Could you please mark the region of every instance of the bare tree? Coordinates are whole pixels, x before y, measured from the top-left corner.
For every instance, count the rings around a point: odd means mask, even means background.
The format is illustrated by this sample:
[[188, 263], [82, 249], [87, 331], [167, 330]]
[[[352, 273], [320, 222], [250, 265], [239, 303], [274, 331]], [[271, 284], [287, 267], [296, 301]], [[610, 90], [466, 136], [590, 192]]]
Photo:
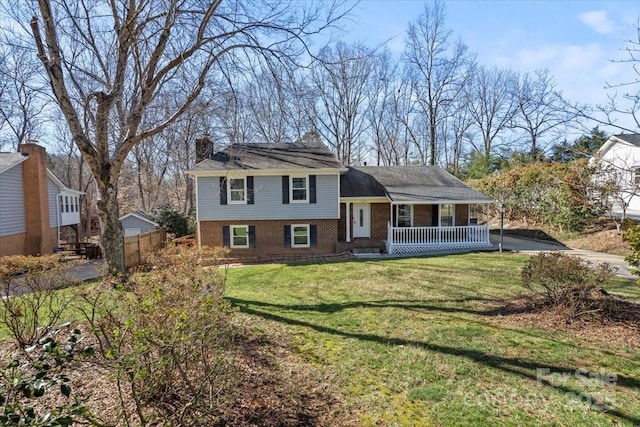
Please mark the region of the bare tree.
[[443, 122], [454, 113], [452, 106], [461, 95], [471, 75], [474, 61], [467, 48], [461, 41], [451, 41], [451, 31], [445, 28], [444, 5], [436, 1], [430, 6], [426, 4], [424, 12], [415, 22], [411, 23], [407, 32], [407, 45], [404, 58], [413, 86], [412, 102], [423, 119], [421, 126], [424, 131], [425, 141], [415, 141], [420, 144], [428, 144], [424, 148], [418, 147], [421, 157], [421, 163], [438, 164], [439, 138], [438, 131], [442, 126]]
[[510, 70], [495, 68], [488, 68], [481, 66], [476, 70], [471, 84], [467, 86], [465, 93], [466, 101], [473, 125], [478, 131], [482, 140], [480, 147], [476, 146], [476, 150], [482, 153], [487, 160], [491, 158], [494, 141], [503, 132], [508, 129], [516, 112], [516, 103], [513, 94], [513, 89], [516, 82], [516, 75]]
[[518, 77], [514, 95], [517, 108], [511, 127], [515, 129], [520, 129], [526, 133], [529, 141], [531, 155], [536, 158], [541, 150], [540, 143], [542, 138], [555, 131], [559, 130], [577, 119], [576, 114], [567, 109], [561, 93], [556, 89], [554, 81], [548, 70], [539, 70], [532, 74], [526, 73]]
[[312, 106], [312, 119], [315, 129], [335, 152], [339, 160], [347, 164], [359, 160], [355, 154], [367, 127], [366, 117], [365, 113], [367, 108], [366, 88], [373, 69], [373, 53], [367, 48], [361, 45], [349, 46], [339, 42], [334, 48], [326, 47], [320, 54], [311, 71], [309, 82], [312, 91], [316, 98], [316, 102]]
[[43, 135], [42, 123], [44, 119], [46, 102], [43, 95], [44, 82], [40, 77], [38, 62], [21, 47], [4, 40], [0, 49], [0, 148], [7, 145], [16, 151], [18, 144], [29, 139], [38, 139]]
[[[135, 146], [162, 132], [179, 118], [201, 94], [211, 70], [224, 58], [234, 59], [233, 53], [251, 51], [258, 55], [275, 57], [284, 62], [292, 60], [306, 48], [304, 38], [333, 24], [340, 15], [334, 4], [322, 2], [318, 4], [289, 2], [221, 1], [202, 2], [195, 0], [129, 0], [125, 2], [77, 0], [38, 0], [31, 23], [33, 40], [53, 93], [72, 135], [96, 181], [100, 197], [98, 204], [102, 226], [101, 244], [111, 273], [125, 272], [121, 225], [118, 219], [117, 187], [119, 176], [128, 155]], [[159, 120], [146, 115], [156, 102], [171, 102], [163, 107], [171, 112]], [[29, 7], [15, 4], [17, 8]]]

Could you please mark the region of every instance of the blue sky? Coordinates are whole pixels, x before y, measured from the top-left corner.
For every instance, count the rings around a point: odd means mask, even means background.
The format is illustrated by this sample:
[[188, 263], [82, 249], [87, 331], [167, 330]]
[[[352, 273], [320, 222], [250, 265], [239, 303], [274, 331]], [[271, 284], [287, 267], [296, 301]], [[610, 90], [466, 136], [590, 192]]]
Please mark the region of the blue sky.
[[[640, 1], [477, 1], [445, 0], [446, 25], [456, 38], [460, 38], [477, 56], [477, 61], [484, 65], [509, 67], [516, 71], [531, 71], [548, 68], [554, 76], [558, 87], [568, 99], [594, 104], [603, 103], [614, 90], [604, 90], [605, 83], [615, 84], [637, 77], [629, 64], [612, 63], [611, 60], [629, 58], [624, 51], [627, 40], [637, 38], [636, 26], [640, 17]], [[416, 19], [424, 9], [425, 1], [400, 1], [364, 0], [354, 10], [352, 27], [346, 28], [349, 39], [358, 40], [371, 47], [388, 40], [387, 46], [394, 52], [400, 52], [404, 46], [404, 38], [408, 24]]]

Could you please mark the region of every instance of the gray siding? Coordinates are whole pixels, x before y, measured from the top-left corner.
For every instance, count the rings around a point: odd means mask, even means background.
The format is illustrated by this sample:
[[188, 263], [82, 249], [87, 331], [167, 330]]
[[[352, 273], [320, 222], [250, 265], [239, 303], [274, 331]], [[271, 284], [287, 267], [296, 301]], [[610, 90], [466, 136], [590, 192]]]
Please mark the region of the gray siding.
[[133, 216], [129, 216], [121, 220], [121, 225], [122, 223], [123, 228], [127, 229], [131, 228], [132, 229], [140, 229], [140, 233], [142, 234], [155, 229], [154, 225], [148, 222]]
[[338, 219], [339, 191], [339, 175], [316, 175], [316, 203], [296, 203], [282, 204], [282, 176], [254, 176], [254, 204], [236, 204], [220, 205], [219, 184], [219, 177], [198, 177], [198, 214], [199, 220], [230, 220], [309, 219]]
[[57, 196], [59, 193], [59, 188], [53, 183], [51, 179], [48, 179], [48, 195], [49, 211], [49, 215], [50, 227], [58, 227], [58, 209]]
[[26, 232], [26, 224], [24, 200], [24, 190], [21, 163], [11, 168], [0, 174], [0, 236], [6, 236]]

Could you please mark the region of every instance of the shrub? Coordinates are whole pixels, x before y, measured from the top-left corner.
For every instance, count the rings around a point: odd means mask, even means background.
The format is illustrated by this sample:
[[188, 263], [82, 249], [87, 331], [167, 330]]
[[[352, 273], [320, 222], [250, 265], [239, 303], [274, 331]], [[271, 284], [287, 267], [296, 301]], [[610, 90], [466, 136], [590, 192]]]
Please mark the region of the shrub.
[[[76, 421], [90, 421], [90, 415], [84, 406], [84, 400], [76, 397], [71, 398], [72, 390], [67, 377], [64, 373], [65, 366], [76, 359], [93, 355], [93, 348], [82, 345], [81, 331], [71, 327], [70, 323], [52, 329], [36, 343], [24, 350], [16, 352], [9, 363], [0, 372], [0, 405], [2, 409], [0, 416], [0, 424], [8, 426], [40, 426], [61, 427], [70, 426]], [[35, 401], [48, 394], [55, 393], [57, 389], [65, 403], [51, 410], [45, 405], [34, 405]]]
[[165, 226], [168, 232], [174, 234], [175, 237], [180, 237], [194, 233], [195, 224], [190, 217], [170, 206], [164, 206], [157, 209], [154, 213], [154, 218], [161, 226]]
[[51, 327], [59, 322], [62, 314], [70, 302], [70, 298], [57, 291], [75, 282], [56, 255], [39, 257], [18, 256], [4, 257], [0, 267], [0, 286], [4, 296], [0, 301], [0, 322], [6, 326], [19, 345], [23, 348], [33, 344], [46, 335]]
[[630, 247], [631, 253], [624, 258], [629, 264], [632, 268], [632, 273], [636, 274], [640, 274], [640, 225], [632, 225], [627, 222], [625, 230], [623, 234], [623, 240], [628, 243], [629, 243]]
[[[124, 383], [136, 407], [135, 421], [131, 420], [124, 402], [122, 408], [127, 424], [145, 425], [154, 423], [162, 415], [162, 422], [168, 425], [213, 425], [218, 422], [219, 410], [235, 385], [231, 361], [227, 353], [231, 336], [230, 319], [230, 305], [224, 298], [224, 277], [214, 268], [202, 268], [202, 254], [195, 249], [171, 247], [149, 257], [148, 262], [155, 267], [145, 273], [139, 272], [130, 278], [130, 294], [105, 287], [100, 293], [84, 295], [85, 301], [90, 301], [91, 310], [83, 310], [98, 339], [100, 352], [107, 363], [116, 370], [118, 383]], [[121, 402], [129, 401], [128, 396], [122, 395]]]
[[506, 217], [511, 220], [517, 220], [551, 227], [559, 230], [568, 231], [580, 230], [601, 212], [602, 208], [592, 196], [592, 171], [586, 160], [578, 160], [568, 163], [557, 163], [539, 162], [503, 171], [478, 180], [469, 181], [471, 185], [496, 200], [504, 202], [506, 209]]
[[565, 255], [558, 252], [543, 253], [531, 257], [522, 271], [522, 280], [525, 287], [536, 294], [542, 296], [546, 305], [563, 309], [569, 317], [573, 318], [609, 309], [607, 294], [603, 287], [613, 276], [613, 268], [608, 264], [604, 263], [596, 266], [575, 256]]

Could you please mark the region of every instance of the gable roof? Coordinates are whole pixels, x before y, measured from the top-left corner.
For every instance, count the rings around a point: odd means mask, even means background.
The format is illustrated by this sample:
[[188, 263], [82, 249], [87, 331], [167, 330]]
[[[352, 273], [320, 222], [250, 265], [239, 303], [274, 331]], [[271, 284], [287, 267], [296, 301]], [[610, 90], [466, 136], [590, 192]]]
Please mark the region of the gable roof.
[[617, 134], [619, 135], [614, 135], [614, 137], [621, 140], [636, 146], [640, 147], [640, 134]]
[[272, 143], [250, 144], [234, 144], [212, 155], [210, 159], [206, 159], [196, 165], [190, 172], [195, 173], [209, 171], [248, 170], [280, 170], [303, 169], [343, 169], [342, 165], [331, 151], [323, 143], [310, 142], [298, 143]]
[[392, 202], [420, 202], [443, 203], [457, 202], [478, 203], [489, 203], [493, 200], [479, 192], [444, 170], [436, 166], [370, 166], [366, 167], [350, 167], [348, 171], [341, 176], [341, 197], [368, 197], [387, 196]]
[[124, 215], [119, 218], [120, 221], [129, 217], [132, 216], [141, 220], [149, 223], [155, 226], [155, 227], [159, 227], [159, 224], [153, 220], [153, 218], [144, 212], [145, 211], [137, 211], [131, 212], [129, 213]]
[[634, 146], [640, 148], [640, 134], [619, 134], [617, 135], [612, 135], [597, 151], [591, 158], [589, 162], [593, 165], [597, 159], [601, 159], [609, 152], [611, 148], [617, 144], [629, 144]]
[[21, 153], [14, 153], [0, 152], [0, 173], [2, 173], [16, 165], [21, 163], [29, 158]]

